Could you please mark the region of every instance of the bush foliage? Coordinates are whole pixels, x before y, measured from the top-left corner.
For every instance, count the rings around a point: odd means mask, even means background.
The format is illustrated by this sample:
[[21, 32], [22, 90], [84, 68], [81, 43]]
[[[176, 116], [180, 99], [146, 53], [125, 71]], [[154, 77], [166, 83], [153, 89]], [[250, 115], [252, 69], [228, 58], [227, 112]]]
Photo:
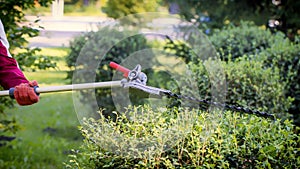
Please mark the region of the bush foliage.
[[[70, 52], [66, 59], [67, 64], [73, 71], [69, 71], [69, 78], [72, 79], [73, 77], [73, 83], [95, 82], [101, 82], [110, 81], [113, 79], [114, 71], [108, 66], [111, 61], [118, 63], [122, 63], [124, 60], [135, 52], [145, 49], [149, 47], [146, 40], [144, 36], [137, 34], [133, 31], [126, 30], [120, 31], [116, 29], [108, 27], [105, 27], [96, 32], [90, 32], [85, 34], [81, 36], [76, 37], [70, 44]], [[113, 101], [111, 89], [100, 89], [96, 91], [97, 103], [99, 108], [104, 108], [107, 115], [117, 108]], [[82, 94], [86, 96], [90, 95], [90, 91], [86, 92], [83, 91]], [[119, 78], [118, 80], [122, 79], [121, 73], [116, 73]], [[74, 72], [78, 75], [74, 78], [73, 76]], [[132, 65], [131, 64], [132, 68], [136, 65]]]
[[[298, 85], [299, 77], [297, 75], [300, 69], [300, 65], [299, 56], [300, 50], [298, 41], [292, 42], [280, 32], [273, 33], [269, 30], [256, 26], [252, 23], [248, 22], [241, 22], [241, 25], [237, 27], [231, 26], [226, 27], [222, 30], [216, 31], [213, 35], [208, 37], [214, 46], [221, 60], [224, 61], [223, 67], [226, 75], [227, 87], [228, 91], [226, 94], [228, 103], [237, 103], [245, 106], [249, 106], [272, 113], [278, 113], [278, 116], [284, 117], [288, 117], [287, 112], [293, 115], [294, 123], [299, 124], [299, 83]], [[211, 81], [202, 63], [196, 60], [197, 56], [183, 43], [169, 41], [166, 46], [168, 50], [175, 50], [178, 57], [182, 57], [187, 63], [192, 62], [198, 64], [191, 66], [196, 74], [196, 78], [199, 82], [200, 91], [204, 92], [200, 94], [204, 97], [210, 95], [209, 90]]]
[[[129, 108], [125, 111], [116, 113], [113, 108], [108, 110], [116, 116], [112, 119], [106, 116], [106, 112], [102, 111], [99, 118], [91, 118], [85, 120], [81, 130], [85, 138], [85, 145], [80, 150], [75, 152], [65, 166], [75, 168], [223, 168], [294, 168], [300, 165], [299, 150], [299, 135], [295, 134], [300, 130], [295, 125], [288, 114], [296, 105], [298, 89], [297, 83], [299, 67], [299, 45], [297, 41], [292, 42], [280, 33], [273, 34], [269, 31], [257, 27], [250, 23], [242, 23], [241, 27], [229, 27], [216, 32], [210, 39], [220, 57], [220, 65], [224, 72], [227, 90], [220, 91], [219, 96], [226, 96], [225, 103], [234, 104], [275, 114], [278, 119], [274, 121], [250, 115], [228, 111], [224, 112], [220, 110], [208, 111], [207, 107], [202, 111], [180, 108], [176, 102], [167, 109], [153, 109], [147, 106]], [[165, 52], [183, 58], [192, 73], [191, 77], [197, 81], [200, 96], [204, 99], [212, 99], [213, 86], [223, 85], [224, 80], [221, 74], [212, 75], [208, 73], [207, 68], [213, 69], [210, 58], [198, 59], [194, 52], [184, 43], [167, 40], [164, 47]], [[103, 62], [114, 61], [120, 63], [134, 51], [141, 50], [149, 47], [144, 36], [140, 48], [135, 47], [136, 38], [132, 43], [112, 42], [112, 35], [107, 40], [102, 31], [102, 36], [96, 35], [100, 32], [95, 32], [88, 36], [82, 37], [72, 45], [74, 53], [68, 57], [70, 66], [75, 66], [76, 57], [83, 51], [86, 56], [95, 57], [99, 47], [93, 45], [105, 38], [105, 42], [118, 44], [113, 47], [108, 45]], [[112, 79], [111, 74], [105, 66], [99, 67], [98, 74], [99, 81]], [[192, 121], [185, 121], [186, 126], [177, 126], [175, 131], [173, 127], [181, 116], [190, 114], [196, 115], [189, 117]], [[162, 140], [169, 137], [166, 132], [185, 134], [173, 137], [178, 140], [174, 142]], [[99, 92], [98, 96], [104, 98], [103, 107], [111, 106], [113, 102], [107, 103], [109, 96]], [[150, 72], [158, 78], [170, 78], [161, 72]], [[86, 39], [92, 39], [99, 36], [99, 40], [91, 40], [91, 44], [86, 46]], [[168, 82], [163, 87], [168, 89], [173, 85]], [[122, 37], [122, 33], [117, 31], [113, 33]], [[146, 147], [147, 142], [153, 147]], [[155, 143], [154, 139], [161, 140]], [[83, 64], [78, 68], [87, 66]], [[125, 38], [124, 42], [130, 39]], [[110, 75], [105, 79], [100, 79]]]
[[[201, 62], [197, 64], [189, 64], [191, 71], [193, 72], [198, 84], [198, 89], [200, 92], [200, 96], [207, 99], [211, 99], [213, 90], [217, 90], [219, 92], [217, 96], [213, 96], [214, 97], [224, 98], [226, 100], [219, 100], [231, 105], [237, 105], [269, 113], [274, 114], [279, 118], [289, 118], [287, 112], [290, 107], [292, 100], [291, 98], [285, 98], [285, 89], [286, 83], [281, 82], [281, 78], [278, 69], [270, 68], [265, 68], [264, 64], [263, 62], [252, 59], [245, 55], [245, 56], [239, 58], [234, 61], [222, 62], [222, 68], [223, 68], [226, 80], [214, 80], [212, 79], [222, 77], [219, 75], [214, 75], [217, 77], [212, 77], [208, 73], [205, 66], [207, 61]], [[226, 90], [223, 91], [212, 88], [214, 86], [219, 86], [211, 83], [222, 83], [226, 82]]]
[[270, 47], [279, 40], [283, 39], [282, 34], [278, 33], [279, 34], [273, 34], [269, 31], [254, 25], [253, 23], [247, 22], [241, 22], [241, 25], [237, 27], [230, 25], [221, 30], [216, 30], [215, 34], [209, 37], [210, 40], [215, 47], [219, 54], [222, 60], [227, 61], [230, 59], [233, 60], [244, 55], [249, 55], [258, 54], [262, 51]]
[[285, 90], [285, 96], [293, 98], [292, 104], [288, 111], [289, 113], [293, 115], [294, 122], [300, 127], [300, 83], [299, 85], [300, 77], [299, 75], [300, 71], [300, 46], [299, 42], [291, 42], [286, 38], [277, 38], [276, 43], [274, 43], [268, 48], [264, 51], [262, 51], [261, 56], [267, 58], [264, 64], [268, 67], [277, 67], [279, 70], [281, 83], [286, 83]]
[[[136, 148], [132, 142], [133, 139], [139, 138], [145, 142], [151, 142], [155, 138], [159, 138], [164, 131], [174, 125], [174, 121], [180, 113], [190, 113], [184, 109], [159, 111], [146, 107], [131, 108], [126, 114], [128, 114], [135, 119], [128, 118], [124, 115], [118, 116], [117, 121], [108, 121], [103, 118], [97, 120], [93, 119], [87, 119], [81, 129], [82, 132], [85, 137], [85, 143], [82, 150], [70, 156], [70, 160], [65, 166], [72, 168], [278, 168], [294, 168], [300, 165], [299, 150], [299, 143], [300, 139], [299, 135], [294, 134], [293, 130], [294, 126], [288, 120], [283, 123], [279, 121], [272, 121], [249, 115], [242, 115], [231, 112], [195, 112], [199, 115], [189, 124], [192, 126], [190, 130], [186, 128], [177, 128], [177, 131], [186, 131], [177, 142], [167, 146], [163, 146], [164, 142], [155, 144], [155, 154], [150, 147], [146, 148], [139, 154], [132, 153]], [[115, 134], [107, 135], [103, 134], [104, 130]], [[116, 151], [111, 150], [114, 145]], [[137, 115], [142, 115], [150, 115], [146, 117]]]
[[[300, 62], [299, 58], [300, 50], [300, 45], [298, 41], [291, 42], [286, 36], [280, 32], [271, 33], [271, 30], [265, 30], [248, 22], [242, 22], [241, 27], [234, 27], [230, 26], [222, 30], [210, 37], [211, 42], [213, 43], [221, 57], [224, 61], [233, 60], [237, 58], [242, 57], [245, 55], [250, 58], [263, 62], [262, 68], [271, 69], [275, 71], [279, 71], [279, 78], [277, 78], [278, 83], [284, 86], [284, 91], [285, 99], [293, 98], [292, 105], [289, 107], [288, 112], [293, 115], [294, 122], [299, 125], [300, 123], [300, 108], [299, 103], [300, 97], [299, 78]], [[274, 78], [272, 75], [270, 79]]]

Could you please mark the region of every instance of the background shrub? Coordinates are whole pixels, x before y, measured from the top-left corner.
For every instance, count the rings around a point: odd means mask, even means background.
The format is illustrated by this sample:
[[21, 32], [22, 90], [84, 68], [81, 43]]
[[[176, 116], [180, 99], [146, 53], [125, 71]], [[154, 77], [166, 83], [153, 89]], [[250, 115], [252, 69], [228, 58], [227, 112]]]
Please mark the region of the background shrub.
[[251, 55], [259, 53], [264, 50], [271, 47], [275, 43], [280, 39], [281, 40], [283, 34], [272, 34], [270, 30], [266, 30], [262, 27], [259, 27], [250, 22], [241, 22], [241, 25], [237, 26], [230, 25], [221, 30], [217, 30], [213, 35], [209, 36], [209, 39], [215, 47], [218, 52], [221, 59], [225, 61], [232, 60], [245, 55]]
[[[121, 31], [107, 27], [105, 27], [96, 32], [90, 32], [85, 34], [81, 36], [76, 37], [70, 44], [70, 52], [66, 59], [67, 64], [73, 71], [70, 71], [68, 78], [72, 79], [74, 71], [81, 72], [79, 76], [75, 79], [73, 79], [73, 83], [97, 82], [112, 81], [113, 79], [114, 71], [109, 67], [109, 63], [113, 61], [121, 64], [124, 60], [126, 58], [138, 51], [145, 49], [149, 47], [146, 40], [144, 36], [132, 31], [126, 30]], [[97, 89], [96, 94], [98, 107], [105, 108], [105, 113], [108, 114], [116, 109], [112, 97], [111, 93], [112, 93], [111, 89]], [[115, 73], [119, 77], [118, 81], [122, 79], [122, 73]], [[83, 90], [82, 94], [86, 96], [90, 95], [90, 91], [84, 92]], [[129, 69], [133, 69], [136, 65], [131, 64]], [[137, 63], [139, 59], [145, 59], [141, 56], [137, 58], [136, 57]], [[79, 56], [82, 56], [80, 61], [77, 60]], [[147, 61], [150, 65], [151, 60]], [[95, 78], [92, 77], [95, 75]]]
[[150, 12], [154, 12], [158, 11], [160, 0], [149, 0], [145, 3], [140, 1], [132, 0], [108, 0], [104, 6], [102, 7], [102, 11], [108, 16], [115, 19], [119, 19], [119, 20], [122, 24], [126, 24], [131, 25], [140, 24], [145, 18], [139, 16], [140, 13]]
[[[190, 131], [185, 128], [179, 128], [178, 131], [182, 130], [186, 130], [186, 134], [168, 149], [163, 148], [151, 156], [145, 156], [119, 153], [121, 151], [113, 151], [108, 147], [112, 146], [125, 147], [127, 143], [131, 143], [133, 138], [141, 138], [146, 142], [154, 137], [158, 137], [161, 131], [167, 127], [172, 126], [172, 119], [177, 119], [173, 114], [189, 113], [182, 109], [161, 111], [153, 110], [146, 106], [129, 110], [135, 115], [142, 113], [149, 115], [143, 120], [129, 119], [124, 116], [118, 116], [117, 121], [109, 121], [101, 119], [90, 119], [86, 120], [81, 130], [85, 138], [85, 144], [82, 150], [70, 156], [70, 160], [66, 165], [67, 167], [90, 168], [214, 168], [218, 167], [223, 168], [252, 168], [256, 167], [261, 168], [294, 168], [300, 165], [299, 150], [299, 143], [300, 139], [299, 135], [294, 134], [293, 130], [294, 126], [288, 120], [283, 123], [279, 121], [272, 121], [249, 115], [242, 115], [230, 112], [221, 112], [217, 111], [214, 113], [198, 112], [197, 118], [192, 121], [192, 127]], [[118, 142], [116, 137], [106, 137], [101, 134], [104, 129], [123, 136], [122, 142]], [[107, 139], [113, 139], [109, 144]]]

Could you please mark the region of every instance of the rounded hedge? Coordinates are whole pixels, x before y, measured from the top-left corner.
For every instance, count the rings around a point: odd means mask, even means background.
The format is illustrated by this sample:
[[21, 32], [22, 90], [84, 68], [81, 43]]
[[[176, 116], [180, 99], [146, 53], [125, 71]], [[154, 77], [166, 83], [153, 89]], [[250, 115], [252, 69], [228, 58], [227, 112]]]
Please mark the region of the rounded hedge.
[[[113, 151], [107, 147], [108, 141], [110, 146], [122, 147], [126, 147], [127, 142], [130, 142], [133, 137], [141, 137], [145, 142], [160, 134], [161, 129], [172, 124], [172, 119], [175, 119], [174, 113], [187, 113], [186, 110], [175, 109], [170, 109], [163, 111], [154, 110], [146, 106], [130, 109], [132, 115], [137, 115], [142, 111], [146, 114], [151, 114], [146, 121], [131, 120], [124, 116], [118, 116], [117, 121], [110, 121], [99, 119], [87, 119], [84, 124], [81, 130], [85, 138], [85, 144], [81, 149], [70, 156], [70, 160], [65, 166], [72, 168], [297, 168], [300, 164], [300, 156], [299, 146], [300, 136], [294, 133], [294, 127], [288, 119], [282, 123], [280, 120], [273, 121], [249, 115], [242, 115], [237, 113], [216, 111], [217, 112], [206, 112], [200, 111], [198, 117], [193, 120], [192, 129], [186, 131], [186, 133], [177, 143], [165, 150], [162, 145], [160, 150], [150, 156], [142, 155], [122, 154], [119, 150]], [[103, 128], [116, 132], [123, 136], [122, 142], [118, 142], [116, 138], [111, 137], [107, 138], [100, 135]], [[145, 154], [150, 154], [151, 150], [147, 149]], [[178, 130], [186, 130], [182, 128]]]

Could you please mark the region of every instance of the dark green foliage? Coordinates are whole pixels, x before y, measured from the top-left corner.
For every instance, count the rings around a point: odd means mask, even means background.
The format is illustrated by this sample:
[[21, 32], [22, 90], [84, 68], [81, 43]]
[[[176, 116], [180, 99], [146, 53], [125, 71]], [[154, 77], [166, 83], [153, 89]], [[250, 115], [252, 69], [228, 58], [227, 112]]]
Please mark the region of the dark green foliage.
[[[134, 150], [129, 149], [126, 153], [120, 153], [121, 148], [127, 147], [127, 143], [131, 143], [133, 138], [141, 138], [146, 142], [158, 136], [165, 127], [170, 127], [175, 124], [171, 123], [178, 116], [172, 116], [177, 113], [188, 113], [187, 111], [181, 110], [174, 110], [161, 111], [149, 109], [149, 107], [143, 107], [141, 108], [131, 109], [131, 113], [138, 115], [140, 111], [150, 116], [141, 120], [130, 120], [123, 116], [119, 116], [116, 121], [95, 120], [93, 119], [86, 120], [81, 130], [85, 138], [85, 144], [80, 151], [70, 156], [71, 160], [67, 163], [67, 167], [74, 168], [161, 168], [278, 168], [296, 168], [300, 165], [299, 150], [299, 143], [300, 139], [299, 135], [294, 134], [293, 126], [289, 120], [282, 123], [279, 121], [272, 121], [249, 115], [241, 115], [230, 112], [226, 112], [222, 114], [218, 111], [214, 113], [211, 112], [207, 114], [202, 112], [190, 123], [192, 127], [190, 130], [186, 128], [178, 128], [177, 132], [183, 130], [187, 131], [181, 138], [168, 149], [162, 149], [151, 155], [135, 155], [129, 153]], [[123, 140], [119, 140], [115, 137], [103, 136], [102, 132], [107, 130], [121, 135]], [[113, 151], [107, 147], [118, 145], [120, 149]], [[151, 150], [147, 150], [140, 154], [147, 153], [151, 154]], [[110, 145], [107, 139], [111, 139]]]
[[180, 15], [189, 21], [193, 22], [200, 27], [205, 29], [209, 29], [222, 28], [226, 22], [230, 22], [236, 24], [237, 24], [242, 20], [251, 20], [255, 22], [260, 25], [267, 23], [268, 19], [271, 15], [271, 12], [267, 9], [273, 7], [271, 1], [251, 1], [243, 0], [239, 1], [235, 0], [231, 1], [223, 0], [217, 0], [213, 1], [205, 0], [190, 1], [178, 0], [166, 0], [170, 2], [175, 2], [179, 4], [180, 10]]
[[[283, 31], [284, 33], [292, 38], [296, 34], [300, 26], [300, 23], [298, 19], [300, 15], [299, 11], [297, 10], [300, 6], [300, 2], [296, 0], [273, 0], [275, 1], [267, 0], [223, 0], [187, 0], [166, 0], [167, 2], [172, 3], [178, 3], [180, 10], [179, 14], [185, 19], [189, 21], [194, 23], [201, 28], [205, 30], [209, 30], [209, 33], [213, 32], [215, 28], [221, 29], [225, 25], [230, 23], [238, 26], [241, 20], [248, 21], [253, 21], [257, 25], [265, 25], [275, 29]], [[273, 20], [278, 22], [278, 24], [269, 25], [269, 20]]]
[[[40, 50], [39, 48], [30, 48], [27, 46], [28, 42], [26, 38], [30, 38], [38, 36], [39, 30], [36, 28], [30, 27], [34, 25], [25, 26], [24, 22], [26, 21], [25, 17], [24, 10], [35, 8], [35, 4], [39, 3], [42, 6], [48, 6], [53, 0], [41, 0], [35, 1], [31, 0], [21, 1], [5, 1], [1, 0], [0, 7], [1, 11], [0, 14], [0, 18], [4, 26], [6, 32], [7, 38], [10, 44], [10, 50], [13, 57], [17, 60], [19, 64], [22, 69], [27, 69], [31, 70], [51, 68], [55, 67], [55, 63], [50, 60], [52, 59], [44, 56], [39, 57], [35, 56], [36, 52]], [[35, 20], [34, 26], [38, 25], [39, 20]]]
[[[16, 121], [14, 117], [7, 117], [9, 116], [5, 113], [4, 112], [5, 108], [9, 107], [9, 108], [13, 107], [13, 103], [12, 99], [5, 97], [0, 97], [0, 135], [0, 147], [7, 144], [7, 141], [12, 141], [10, 140], [9, 140], [1, 138], [2, 137], [11, 137], [12, 139], [13, 134], [15, 134], [20, 128], [19, 124]], [[3, 87], [0, 87], [0, 91], [2, 88]]]
[[226, 61], [235, 59], [244, 55], [250, 55], [259, 53], [264, 50], [271, 47], [271, 45], [282, 39], [282, 34], [278, 33], [279, 34], [273, 34], [269, 31], [259, 27], [250, 22], [241, 22], [241, 25], [237, 27], [233, 26], [228, 26], [221, 30], [216, 31], [214, 34], [209, 37], [209, 39], [212, 43], [218, 52], [222, 60]]
[[166, 52], [167, 53], [172, 53], [174, 55], [183, 59], [185, 63], [193, 62], [197, 62], [197, 59], [195, 55], [191, 49], [191, 47], [184, 43], [179, 41], [175, 41], [168, 37], [166, 37], [166, 44], [164, 45], [164, 49]]

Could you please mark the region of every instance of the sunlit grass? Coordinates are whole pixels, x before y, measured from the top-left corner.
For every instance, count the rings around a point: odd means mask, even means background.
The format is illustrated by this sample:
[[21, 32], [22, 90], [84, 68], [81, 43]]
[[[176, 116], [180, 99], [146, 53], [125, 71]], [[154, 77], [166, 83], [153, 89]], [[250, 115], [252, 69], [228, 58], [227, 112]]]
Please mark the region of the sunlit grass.
[[[69, 51], [69, 48], [41, 48], [43, 49], [39, 52], [37, 52], [37, 55], [49, 56], [54, 58], [57, 65], [57, 69], [56, 67], [55, 70], [64, 71], [65, 71], [69, 70], [67, 66], [65, 61], [65, 57], [66, 57]], [[54, 69], [50, 69], [51, 71]]]
[[57, 71], [53, 70], [55, 71], [47, 71], [29, 72], [25, 72], [26, 77], [30, 80], [37, 80], [39, 84], [40, 87], [44, 86], [59, 85], [65, 84], [69, 83], [69, 80], [66, 79], [67, 76], [65, 72]]
[[36, 54], [39, 54], [44, 55], [57, 57], [59, 58], [63, 58], [68, 54], [69, 48], [65, 48], [61, 47], [62, 48], [56, 47], [58, 48], [41, 48], [42, 50]]
[[56, 94], [43, 94], [40, 99], [39, 103], [34, 105], [25, 107], [17, 106], [13, 109], [7, 111], [7, 113], [15, 117], [17, 121], [21, 126], [21, 130], [17, 132], [16, 139], [12, 143], [13, 146], [1, 149], [4, 154], [0, 153], [1, 159], [6, 161], [10, 167], [14, 166], [17, 168], [63, 168], [63, 162], [66, 161], [71, 149], [75, 149], [81, 145], [81, 136], [77, 128], [79, 124], [76, 114], [73, 107], [72, 97], [71, 93], [58, 93]]
[[37, 55], [41, 55], [53, 57], [57, 66], [55, 69], [43, 70], [38, 71], [34, 72], [24, 72], [25, 76], [30, 80], [37, 80], [40, 86], [59, 85], [66, 84], [70, 82], [66, 79], [67, 75], [66, 71], [68, 71], [69, 70], [67, 66], [65, 61], [65, 57], [67, 56], [69, 49], [67, 48], [42, 48], [42, 50], [41, 51], [37, 53]]

